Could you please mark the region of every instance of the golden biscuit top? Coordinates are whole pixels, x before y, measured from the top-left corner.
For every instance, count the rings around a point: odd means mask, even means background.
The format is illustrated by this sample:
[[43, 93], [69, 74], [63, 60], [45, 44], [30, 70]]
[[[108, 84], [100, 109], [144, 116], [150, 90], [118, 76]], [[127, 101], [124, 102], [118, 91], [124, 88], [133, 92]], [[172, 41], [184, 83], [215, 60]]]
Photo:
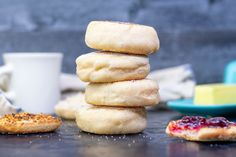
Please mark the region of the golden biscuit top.
[[10, 114], [6, 114], [4, 117], [0, 118], [1, 122], [2, 120], [8, 123], [24, 122], [28, 121], [32, 122], [32, 121], [36, 123], [40, 123], [44, 122], [51, 123], [61, 123], [61, 120], [57, 118], [50, 115], [42, 114], [34, 114], [26, 113], [22, 112], [24, 113], [20, 113], [14, 114], [15, 113]]

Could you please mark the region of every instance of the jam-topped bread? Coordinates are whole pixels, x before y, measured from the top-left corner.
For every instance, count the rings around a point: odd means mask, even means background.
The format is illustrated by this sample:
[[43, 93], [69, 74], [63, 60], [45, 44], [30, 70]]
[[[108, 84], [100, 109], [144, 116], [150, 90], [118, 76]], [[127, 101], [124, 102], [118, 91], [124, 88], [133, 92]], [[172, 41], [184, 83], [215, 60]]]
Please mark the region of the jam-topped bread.
[[169, 122], [169, 123], [166, 129], [166, 133], [170, 136], [182, 138], [192, 141], [236, 141], [236, 123], [228, 121], [226, 118], [222, 117], [206, 118], [199, 116], [186, 116], [182, 118], [182, 119], [174, 121]]
[[16, 114], [8, 114], [1, 118], [0, 119], [0, 133], [16, 134], [35, 133], [39, 133], [55, 131], [56, 129], [60, 127], [61, 123], [62, 123], [60, 119], [57, 118], [50, 115], [42, 114], [38, 114], [22, 113], [18, 113]]

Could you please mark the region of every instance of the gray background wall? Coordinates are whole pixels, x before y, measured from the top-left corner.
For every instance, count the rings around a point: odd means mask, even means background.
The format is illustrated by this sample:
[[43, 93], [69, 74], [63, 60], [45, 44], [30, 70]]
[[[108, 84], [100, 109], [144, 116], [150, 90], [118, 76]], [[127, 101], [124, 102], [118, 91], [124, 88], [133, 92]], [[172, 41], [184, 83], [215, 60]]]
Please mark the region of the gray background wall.
[[[91, 51], [91, 49], [87, 48], [84, 42], [84, 35], [87, 24], [92, 20], [111, 20], [126, 21], [149, 25], [157, 29], [161, 42], [161, 48], [158, 53], [151, 55], [150, 62], [151, 60], [152, 70], [187, 63], [192, 63], [198, 83], [214, 82], [218, 82], [222, 81], [224, 67], [229, 61], [236, 60], [236, 0], [122, 0], [25, 0], [0, 0], [0, 52], [19, 51], [59, 51], [65, 54], [63, 66], [63, 71], [74, 73], [75, 69], [74, 61], [77, 56]], [[0, 59], [1, 65], [3, 60]]]

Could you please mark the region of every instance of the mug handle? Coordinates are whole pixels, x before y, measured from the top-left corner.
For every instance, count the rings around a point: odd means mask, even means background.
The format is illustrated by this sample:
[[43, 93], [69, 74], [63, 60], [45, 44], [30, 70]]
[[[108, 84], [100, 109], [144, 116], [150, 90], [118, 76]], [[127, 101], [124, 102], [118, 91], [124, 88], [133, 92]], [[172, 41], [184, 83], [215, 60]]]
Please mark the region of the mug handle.
[[[10, 64], [5, 64], [7, 65], [0, 66], [0, 88], [4, 90], [8, 90], [8, 89], [10, 85], [11, 74], [13, 70], [13, 66]], [[7, 98], [8, 99], [12, 101], [14, 101], [15, 95], [15, 93], [11, 91], [7, 92], [4, 92], [4, 94]]]
[[0, 77], [5, 74], [11, 74], [13, 69], [13, 66], [10, 64], [5, 64], [7, 65], [0, 66]]

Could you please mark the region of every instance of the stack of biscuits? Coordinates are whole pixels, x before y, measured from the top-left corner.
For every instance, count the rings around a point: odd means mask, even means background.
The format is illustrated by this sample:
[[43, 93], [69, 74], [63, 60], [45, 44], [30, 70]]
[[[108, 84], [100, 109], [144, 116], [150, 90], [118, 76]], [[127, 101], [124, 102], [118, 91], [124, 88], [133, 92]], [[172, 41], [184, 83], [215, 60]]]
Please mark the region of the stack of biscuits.
[[103, 21], [91, 21], [88, 26], [85, 37], [85, 41], [88, 47], [99, 50], [97, 51], [82, 55], [76, 59], [77, 69], [77, 74], [81, 80], [89, 83], [85, 91], [85, 101], [92, 106], [79, 110], [76, 114], [76, 121], [79, 128], [84, 131], [97, 134], [126, 134], [142, 132], [146, 127], [147, 123], [145, 106], [153, 106], [159, 103], [159, 96], [157, 83], [151, 80], [146, 78], [150, 70], [148, 55], [159, 49], [159, 40], [156, 32], [154, 28], [148, 26], [126, 23]]

